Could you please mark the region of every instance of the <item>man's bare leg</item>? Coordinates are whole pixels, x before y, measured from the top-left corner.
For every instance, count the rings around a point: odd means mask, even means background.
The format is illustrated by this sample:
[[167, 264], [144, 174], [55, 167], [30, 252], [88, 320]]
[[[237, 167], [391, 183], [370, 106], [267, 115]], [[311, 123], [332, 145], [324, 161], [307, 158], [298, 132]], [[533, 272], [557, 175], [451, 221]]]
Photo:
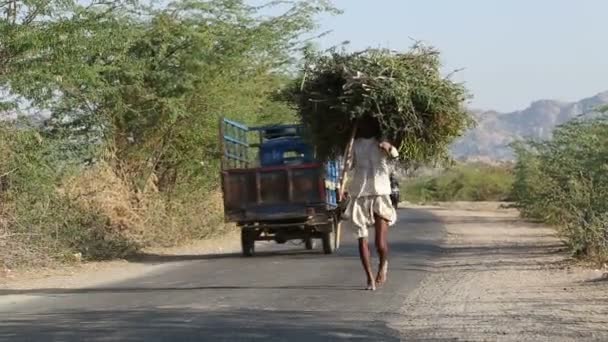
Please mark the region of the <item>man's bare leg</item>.
[[388, 227], [388, 222], [382, 218], [375, 214], [375, 243], [378, 254], [380, 260], [378, 272], [376, 279], [376, 283], [379, 285], [383, 285], [387, 281], [388, 265], [388, 245], [387, 241]]
[[367, 290], [375, 290], [376, 286], [375, 281], [372, 270], [371, 261], [371, 255], [368, 244], [367, 238], [359, 238], [359, 251], [361, 262], [367, 277]]

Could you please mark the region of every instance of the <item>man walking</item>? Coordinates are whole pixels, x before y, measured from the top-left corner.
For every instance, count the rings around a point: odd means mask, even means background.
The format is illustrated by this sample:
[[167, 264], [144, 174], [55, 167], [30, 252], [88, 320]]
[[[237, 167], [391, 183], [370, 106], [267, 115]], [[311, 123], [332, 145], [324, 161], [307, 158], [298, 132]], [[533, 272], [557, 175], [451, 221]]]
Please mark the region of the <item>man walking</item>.
[[[389, 163], [388, 159], [398, 157], [397, 149], [381, 137], [381, 132], [379, 124], [373, 117], [369, 116], [360, 120], [352, 149], [352, 153], [348, 167], [350, 183], [348, 188], [349, 200], [344, 214], [345, 226], [352, 228], [358, 237], [360, 258], [367, 278], [367, 290], [373, 290], [387, 281], [388, 267], [388, 246], [387, 239], [388, 227], [394, 224], [396, 220], [396, 212], [391, 200], [391, 187]], [[378, 272], [376, 277], [373, 276], [370, 253], [368, 243], [369, 230], [373, 227], [375, 231], [375, 244], [380, 259]]]

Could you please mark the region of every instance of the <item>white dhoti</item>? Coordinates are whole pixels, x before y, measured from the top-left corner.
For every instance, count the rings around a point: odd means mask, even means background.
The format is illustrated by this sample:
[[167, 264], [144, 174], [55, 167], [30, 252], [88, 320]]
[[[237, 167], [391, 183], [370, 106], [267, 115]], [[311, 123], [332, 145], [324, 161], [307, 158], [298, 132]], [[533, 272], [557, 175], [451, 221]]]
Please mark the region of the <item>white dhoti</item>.
[[389, 226], [393, 226], [396, 221], [397, 217], [395, 208], [393, 206], [389, 195], [375, 195], [373, 196], [365, 196], [356, 198], [350, 200], [343, 215], [345, 228], [352, 229], [358, 238], [367, 238], [369, 234], [369, 230], [374, 227], [376, 216], [387, 221]]

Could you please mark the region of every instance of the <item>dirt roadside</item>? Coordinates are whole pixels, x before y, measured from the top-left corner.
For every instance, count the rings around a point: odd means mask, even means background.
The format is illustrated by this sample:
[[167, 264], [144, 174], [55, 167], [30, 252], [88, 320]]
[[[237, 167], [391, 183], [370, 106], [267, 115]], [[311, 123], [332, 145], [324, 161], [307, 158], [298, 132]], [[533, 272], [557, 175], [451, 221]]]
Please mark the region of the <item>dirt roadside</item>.
[[229, 253], [236, 253], [240, 251], [240, 236], [236, 230], [220, 237], [196, 242], [188, 245], [172, 248], [165, 248], [149, 249], [144, 251], [145, 255], [149, 255], [149, 258], [169, 256], [176, 262], [138, 262], [137, 259], [129, 261], [125, 260], [85, 263], [69, 266], [65, 266], [49, 269], [42, 269], [14, 272], [0, 269], [0, 289], [70, 288], [80, 288], [121, 281], [142, 276], [151, 272], [160, 271], [167, 267], [171, 267], [183, 260], [180, 256], [203, 255]]
[[604, 270], [583, 268], [570, 260], [554, 230], [543, 226], [523, 222], [517, 218], [517, 211], [508, 209], [499, 209], [495, 203], [453, 203], [448, 205], [421, 208], [431, 211], [444, 223], [447, 235], [443, 247], [444, 254], [420, 287], [409, 295], [402, 308], [403, 317], [394, 323], [394, 328], [402, 331], [406, 340], [479, 341], [608, 341], [608, 279]]

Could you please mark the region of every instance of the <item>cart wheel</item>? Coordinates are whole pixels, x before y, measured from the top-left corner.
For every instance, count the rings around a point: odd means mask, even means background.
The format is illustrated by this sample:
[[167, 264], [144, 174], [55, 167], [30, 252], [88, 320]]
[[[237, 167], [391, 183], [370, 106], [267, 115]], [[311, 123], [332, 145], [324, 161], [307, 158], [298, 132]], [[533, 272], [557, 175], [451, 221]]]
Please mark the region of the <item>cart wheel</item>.
[[324, 232], [322, 237], [322, 241], [324, 254], [333, 254], [336, 250], [337, 249], [336, 242], [337, 242], [335, 225], [332, 225], [332, 227], [331, 231]]
[[336, 226], [337, 228], [335, 236], [335, 250], [338, 250], [340, 247], [342, 231], [342, 225], [340, 222], [336, 224]]
[[325, 254], [333, 254], [335, 251], [335, 232], [331, 231], [332, 232], [327, 232], [323, 234], [322, 243], [323, 241], [323, 250]]
[[305, 238], [305, 248], [308, 250], [313, 250], [316, 246], [315, 241], [312, 237], [309, 237]]
[[248, 257], [250, 257], [254, 255], [255, 249], [255, 231], [247, 229], [242, 229], [241, 234], [241, 238], [242, 252], [243, 256]]

